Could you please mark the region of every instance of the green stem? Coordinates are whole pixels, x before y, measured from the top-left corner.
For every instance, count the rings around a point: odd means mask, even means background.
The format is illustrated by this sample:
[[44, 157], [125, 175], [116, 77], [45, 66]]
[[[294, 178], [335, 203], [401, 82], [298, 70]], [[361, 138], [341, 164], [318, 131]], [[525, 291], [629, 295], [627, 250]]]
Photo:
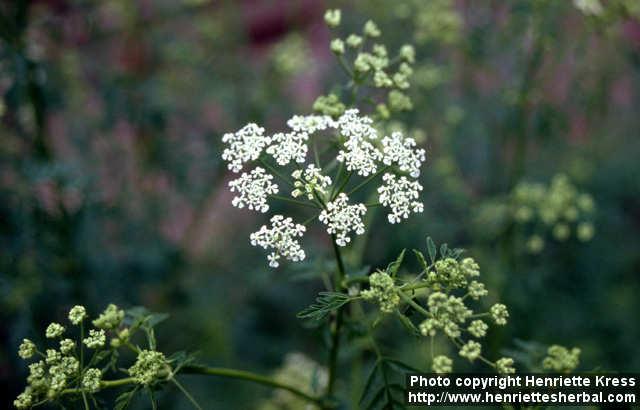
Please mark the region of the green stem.
[[390, 168], [390, 166], [385, 166], [359, 184], [347, 193], [347, 195], [351, 195], [353, 193], [357, 191], [361, 188], [366, 185], [379, 175], [384, 172]]
[[[327, 387], [327, 396], [331, 396], [333, 393], [337, 376], [337, 368], [338, 354], [340, 346], [340, 335], [343, 322], [343, 309], [339, 308], [336, 312], [332, 326], [331, 345], [329, 355], [329, 379]], [[334, 289], [338, 290], [342, 290], [343, 286], [342, 281], [346, 275], [343, 261], [341, 253], [336, 241], [335, 233], [331, 238], [337, 264], [337, 270], [334, 282]]]
[[245, 380], [271, 387], [288, 391], [293, 394], [309, 402], [314, 403], [322, 407], [326, 407], [326, 405], [321, 398], [314, 397], [302, 391], [295, 387], [282, 383], [271, 378], [246, 371], [226, 368], [218, 368], [192, 365], [183, 367], [179, 372], [183, 374], [190, 374], [216, 376]]
[[404, 301], [416, 310], [422, 314], [427, 317], [432, 317], [432, 316], [428, 311], [418, 304], [402, 290], [398, 289], [397, 292], [401, 299]]
[[350, 179], [353, 174], [353, 171], [350, 171], [347, 175], [338, 189], [334, 194], [331, 199], [333, 201], [344, 189], [348, 183]]
[[198, 403], [193, 397], [176, 379], [172, 377], [171, 380], [192, 404], [196, 409], [201, 410], [203, 409], [201, 407]]
[[[193, 375], [218, 376], [249, 381], [271, 387], [277, 389], [285, 390], [309, 402], [317, 405], [324, 409], [329, 409], [334, 407], [321, 398], [310, 395], [297, 388], [275, 380], [269, 377], [242, 370], [194, 365], [189, 365], [181, 368], [176, 374]], [[115, 380], [104, 380], [100, 382], [100, 388], [105, 389], [114, 388], [134, 384], [136, 384], [136, 380], [132, 376]], [[72, 388], [63, 390], [61, 395], [77, 394], [85, 391], [79, 388]], [[163, 376], [168, 376], [168, 373]]]
[[260, 164], [261, 164], [280, 179], [291, 187], [294, 187], [293, 183], [287, 178], [285, 177], [280, 173], [272, 166], [262, 158], [259, 158], [258, 160]]
[[269, 195], [270, 198], [276, 199], [282, 201], [296, 204], [317, 209], [321, 209], [319, 207], [313, 204], [298, 200], [289, 198], [284, 196], [276, 195]]

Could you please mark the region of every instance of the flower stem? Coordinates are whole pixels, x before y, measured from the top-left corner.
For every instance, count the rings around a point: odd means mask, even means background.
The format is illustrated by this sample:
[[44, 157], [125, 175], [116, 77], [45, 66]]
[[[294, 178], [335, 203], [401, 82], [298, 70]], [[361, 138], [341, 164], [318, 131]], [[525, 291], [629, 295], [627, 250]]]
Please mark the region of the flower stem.
[[294, 186], [291, 181], [276, 170], [275, 168], [262, 158], [259, 158], [258, 160], [260, 164], [261, 164], [280, 179], [291, 187], [295, 187]]
[[362, 182], [348, 192], [347, 195], [350, 195], [366, 185], [379, 175], [384, 172], [390, 168], [390, 166], [385, 166], [370, 176]]
[[[277, 389], [285, 390], [309, 402], [317, 405], [324, 409], [330, 409], [334, 407], [333, 405], [322, 398], [312, 396], [297, 388], [265, 376], [246, 371], [227, 368], [211, 367], [196, 365], [190, 365], [180, 368], [176, 374], [191, 375], [216, 376], [245, 380], [271, 387]], [[128, 385], [135, 384], [136, 380], [132, 377], [121, 378], [123, 379], [111, 380], [104, 380], [100, 382], [100, 389], [115, 388]], [[62, 395], [83, 393], [85, 389], [77, 388], [71, 388], [63, 390]]]
[[[343, 322], [343, 309], [339, 308], [336, 312], [331, 331], [331, 345], [329, 355], [329, 379], [327, 387], [327, 396], [331, 396], [333, 393], [337, 376], [337, 368], [338, 354], [340, 346], [340, 335]], [[342, 281], [346, 275], [343, 261], [341, 253], [336, 241], [335, 233], [331, 238], [337, 264], [337, 270], [334, 282], [334, 289], [338, 290], [342, 290], [343, 286]]]
[[183, 367], [179, 373], [186, 374], [217, 376], [239, 379], [245, 380], [279, 389], [285, 390], [309, 402], [314, 403], [322, 407], [326, 407], [326, 405], [321, 398], [314, 397], [294, 387], [277, 381], [271, 378], [246, 371], [233, 369], [208, 367], [191, 365]]
[[397, 292], [401, 299], [403, 300], [412, 307], [420, 313], [427, 317], [431, 317], [432, 316], [428, 311], [418, 304], [402, 290], [398, 289]]
[[350, 171], [345, 178], [340, 186], [336, 192], [332, 195], [331, 200], [335, 200], [335, 199], [344, 189], [348, 183], [353, 173], [353, 171]]
[[276, 199], [278, 200], [296, 204], [317, 209], [321, 209], [319, 207], [313, 204], [298, 200], [289, 198], [284, 196], [276, 195], [269, 195], [270, 198]]

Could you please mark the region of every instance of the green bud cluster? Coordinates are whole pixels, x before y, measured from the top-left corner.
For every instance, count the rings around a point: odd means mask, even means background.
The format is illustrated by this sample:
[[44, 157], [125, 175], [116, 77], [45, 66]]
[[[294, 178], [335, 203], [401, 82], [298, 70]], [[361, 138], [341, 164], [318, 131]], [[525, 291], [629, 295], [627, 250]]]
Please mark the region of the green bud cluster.
[[555, 372], [568, 373], [575, 369], [579, 364], [579, 359], [581, 351], [579, 348], [575, 347], [570, 350], [560, 345], [551, 345], [547, 351], [547, 356], [543, 360], [543, 368]]
[[[23, 360], [36, 359], [33, 363], [29, 364], [29, 373], [25, 390], [14, 400], [14, 406], [19, 409], [29, 408], [37, 403], [58, 400], [63, 392], [71, 389], [78, 388], [90, 393], [94, 393], [100, 389], [100, 383], [102, 379], [102, 373], [100, 369], [89, 367], [82, 363], [82, 351], [83, 345], [96, 350], [96, 354], [92, 360], [95, 360], [101, 350], [105, 346], [107, 337], [105, 329], [115, 330], [121, 323], [125, 313], [114, 305], [110, 305], [93, 323], [102, 329], [90, 329], [86, 338], [78, 337], [79, 344], [71, 338], [61, 338], [67, 329], [62, 324], [55, 322], [48, 325], [44, 335], [46, 339], [59, 339], [55, 348], [49, 347], [40, 351], [34, 342], [24, 338], [18, 349], [18, 354]], [[82, 323], [88, 316], [86, 310], [83, 306], [74, 306], [68, 313], [69, 324], [81, 327], [78, 333], [82, 335]]]
[[531, 233], [526, 243], [527, 250], [531, 253], [539, 253], [544, 249], [545, 243], [544, 237], [546, 232], [550, 232], [552, 237], [558, 241], [566, 241], [573, 233], [578, 240], [584, 242], [591, 240], [595, 232], [592, 219], [595, 208], [593, 199], [589, 194], [581, 192], [573, 185], [565, 175], [557, 174], [548, 186], [543, 184], [523, 182], [516, 186], [511, 195], [510, 205], [512, 218], [518, 224], [526, 227]]
[[396, 291], [394, 280], [385, 272], [378, 271], [369, 276], [369, 284], [370, 288], [361, 292], [361, 295], [363, 299], [377, 302], [380, 307], [380, 311], [386, 313], [392, 313], [397, 307], [400, 301], [400, 298]]
[[128, 373], [135, 379], [136, 383], [143, 385], [149, 385], [155, 382], [162, 377], [167, 375], [163, 373], [168, 369], [168, 363], [163, 353], [151, 350], [141, 350], [138, 354], [135, 363], [128, 369]]
[[[411, 110], [413, 106], [411, 99], [405, 92], [410, 86], [409, 80], [414, 71], [412, 65], [417, 61], [414, 47], [408, 44], [402, 45], [396, 56], [390, 58], [387, 48], [383, 45], [374, 41], [382, 36], [382, 32], [375, 22], [369, 20], [364, 25], [361, 34], [349, 34], [345, 39], [335, 38], [331, 40], [330, 49], [338, 58], [343, 67], [352, 78], [351, 86], [358, 87], [362, 85], [387, 92], [387, 98], [385, 102], [379, 102], [376, 107], [377, 114], [384, 118], [388, 118], [391, 111], [404, 111]], [[314, 104], [313, 110], [326, 115], [337, 116], [344, 112], [344, 106], [334, 94], [319, 97]], [[340, 10], [328, 10], [325, 14], [325, 21], [332, 30], [340, 25]]]
[[113, 329], [118, 327], [122, 322], [124, 318], [124, 310], [119, 309], [116, 305], [110, 303], [103, 313], [99, 315], [99, 317], [92, 322], [95, 327], [101, 329]]
[[414, 9], [410, 12], [413, 17], [415, 28], [414, 37], [417, 43], [423, 44], [429, 42], [448, 44], [456, 43], [460, 38], [463, 26], [463, 22], [460, 14], [456, 11], [454, 1], [452, 0], [432, 0], [428, 1], [414, 0], [410, 6]]
[[451, 257], [435, 261], [434, 268], [427, 273], [426, 281], [432, 285], [435, 290], [447, 288], [459, 289], [469, 286], [469, 291], [473, 293], [475, 299], [485, 295], [484, 285], [480, 282], [474, 281], [469, 282], [470, 278], [478, 277], [480, 273], [478, 264], [471, 258], [466, 258], [461, 261]]
[[316, 112], [334, 117], [337, 117], [344, 113], [347, 107], [342, 103], [337, 95], [333, 94], [329, 94], [325, 96], [319, 96], [315, 101], [312, 108]]
[[438, 356], [434, 357], [432, 365], [432, 371], [436, 373], [441, 374], [450, 373], [452, 370], [452, 365], [453, 363], [451, 359], [443, 355]]

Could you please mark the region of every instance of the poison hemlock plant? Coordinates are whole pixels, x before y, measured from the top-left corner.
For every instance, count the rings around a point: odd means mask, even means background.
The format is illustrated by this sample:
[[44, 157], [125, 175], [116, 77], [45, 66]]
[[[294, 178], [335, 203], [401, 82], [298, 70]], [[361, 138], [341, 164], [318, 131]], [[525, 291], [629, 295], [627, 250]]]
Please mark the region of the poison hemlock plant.
[[[334, 409], [345, 403], [339, 388], [340, 369], [344, 359], [345, 342], [355, 335], [363, 341], [357, 355], [371, 354], [375, 358], [357, 404], [361, 408], [404, 408], [401, 395], [403, 375], [416, 369], [387, 354], [377, 345], [376, 334], [382, 321], [398, 320], [412, 337], [421, 337], [430, 348], [431, 370], [439, 374], [453, 371], [455, 362], [481, 362], [500, 373], [514, 373], [514, 359], [507, 357], [491, 359], [484, 356], [481, 341], [491, 326], [505, 326], [509, 315], [506, 305], [497, 303], [487, 307], [481, 301], [489, 292], [480, 280], [480, 268], [473, 258], [462, 256], [464, 251], [443, 245], [439, 247], [428, 237], [425, 252], [413, 250], [422, 270], [412, 276], [401, 271], [406, 251], [385, 268], [371, 273], [360, 266], [351, 266], [342, 253], [372, 226], [366, 217], [372, 207], [383, 207], [389, 224], [398, 224], [423, 211], [419, 178], [427, 155], [414, 139], [399, 132], [381, 133], [390, 114], [413, 108], [407, 93], [416, 51], [409, 45], [402, 46], [395, 57], [391, 57], [379, 40], [383, 33], [373, 21], [366, 22], [361, 33], [333, 39], [330, 46], [349, 80], [341, 93], [332, 93], [317, 99], [313, 107], [317, 114], [293, 116], [273, 134], [253, 122], [222, 137], [225, 148], [221, 155], [236, 178], [229, 183], [233, 207], [261, 214], [269, 214], [274, 200], [303, 210], [307, 214], [298, 221], [300, 213], [274, 214], [248, 238], [251, 245], [265, 249], [268, 266], [276, 268], [286, 263], [299, 263], [307, 258], [305, 235], [314, 223], [327, 234], [335, 261], [335, 274], [326, 280], [326, 289], [297, 316], [327, 330], [328, 348], [322, 365], [298, 353], [288, 356], [281, 370], [271, 377], [240, 370], [198, 365], [194, 356], [185, 352], [165, 353], [156, 345], [155, 328], [168, 317], [137, 308], [125, 311], [112, 304], [93, 321], [81, 305], [69, 310], [69, 324], [51, 323], [44, 333], [50, 344], [44, 349], [25, 339], [17, 353], [26, 360], [31, 360], [26, 390], [16, 398], [14, 405], [21, 410], [45, 404], [70, 404], [87, 408], [101, 408], [100, 391], [117, 388], [121, 393], [110, 408], [126, 409], [132, 401], [145, 396], [156, 409], [156, 392], [172, 386], [182, 392], [195, 408], [201, 407], [177, 379], [182, 374], [228, 377], [270, 386], [278, 391], [272, 401], [263, 403], [265, 408], [309, 408]], [[557, 371], [572, 370], [577, 364], [579, 351], [552, 347], [543, 367]], [[457, 352], [457, 359], [435, 350], [435, 338], [445, 339]], [[340, 25], [341, 11], [331, 9], [324, 19], [333, 30]]]

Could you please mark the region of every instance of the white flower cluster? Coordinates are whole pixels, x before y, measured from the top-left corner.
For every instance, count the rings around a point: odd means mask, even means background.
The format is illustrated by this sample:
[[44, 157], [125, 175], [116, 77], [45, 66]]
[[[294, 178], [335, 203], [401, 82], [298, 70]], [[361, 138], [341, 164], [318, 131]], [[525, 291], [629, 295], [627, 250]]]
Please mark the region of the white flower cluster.
[[271, 155], [279, 165], [283, 166], [288, 164], [292, 161], [304, 164], [308, 150], [307, 143], [309, 137], [306, 132], [290, 132], [288, 133], [278, 133], [273, 135], [272, 140], [273, 144], [266, 149], [267, 154]]
[[229, 182], [230, 192], [238, 192], [238, 196], [235, 196], [232, 201], [232, 205], [239, 208], [243, 208], [246, 206], [251, 210], [255, 210], [263, 213], [268, 211], [269, 207], [267, 200], [268, 195], [277, 194], [279, 190], [278, 186], [272, 182], [273, 176], [269, 174], [261, 167], [257, 167], [249, 173], [243, 173], [239, 178]]
[[405, 137], [399, 132], [395, 132], [389, 137], [382, 138], [383, 152], [383, 162], [387, 165], [397, 164], [399, 169], [404, 172], [408, 172], [412, 177], [417, 178], [420, 174], [420, 169], [426, 158], [426, 154], [424, 149], [417, 149], [415, 140], [409, 137]]
[[397, 178], [395, 174], [387, 173], [383, 176], [384, 185], [378, 187], [379, 201], [382, 205], [389, 207], [392, 211], [387, 216], [390, 224], [400, 223], [404, 219], [408, 218], [410, 212], [422, 212], [424, 208], [423, 203], [418, 201], [419, 195], [423, 188], [418, 181], [410, 181], [404, 176]]
[[295, 198], [305, 193], [309, 200], [314, 200], [314, 193], [325, 194], [327, 189], [332, 183], [332, 181], [330, 177], [322, 175], [321, 170], [311, 163], [304, 171], [300, 169], [293, 171], [292, 176], [295, 180], [294, 184], [295, 188], [291, 195]]
[[338, 126], [341, 134], [347, 138], [343, 145], [343, 149], [339, 150], [337, 160], [344, 163], [348, 171], [355, 171], [359, 176], [366, 177], [377, 172], [377, 163], [382, 160], [383, 156], [381, 152], [373, 145], [372, 141], [375, 141], [378, 137], [376, 130], [371, 125], [371, 119], [367, 117], [359, 117], [357, 109], [352, 109], [345, 112], [338, 121]]
[[[248, 124], [237, 132], [224, 134], [222, 141], [227, 144], [222, 156], [231, 171], [239, 173], [248, 162], [260, 160], [262, 165], [245, 172], [229, 183], [230, 191], [236, 193], [232, 201], [233, 206], [265, 213], [270, 209], [268, 202], [269, 196], [298, 203], [308, 200], [311, 206], [322, 210], [317, 218], [325, 225], [329, 234], [336, 236], [336, 243], [341, 247], [350, 243], [352, 234], [360, 235], [366, 230], [362, 219], [368, 208], [362, 203], [350, 204], [346, 189], [351, 177], [355, 175], [368, 179], [356, 186], [354, 190], [360, 189], [384, 171], [382, 184], [378, 189], [380, 204], [389, 208], [388, 222], [398, 223], [407, 218], [411, 212], [421, 212], [424, 206], [418, 199], [423, 186], [410, 178], [419, 176], [420, 168], [425, 159], [425, 151], [416, 147], [415, 141], [411, 138], [404, 138], [401, 133], [395, 132], [391, 136], [380, 139], [371, 119], [361, 115], [357, 109], [351, 109], [346, 111], [335, 120], [326, 115], [294, 116], [287, 121], [288, 130], [268, 136], [263, 128], [255, 124]], [[265, 226], [251, 235], [251, 244], [274, 250], [268, 257], [270, 266], [277, 267], [281, 258], [296, 261], [304, 259], [304, 253], [298, 241], [305, 231], [304, 226], [295, 224], [291, 219], [277, 214], [272, 219], [270, 229]], [[332, 131], [336, 138], [328, 144], [338, 143], [334, 162], [342, 163], [335, 180], [324, 174], [320, 164], [305, 164], [309, 150], [309, 141], [315, 133], [321, 131]], [[291, 199], [275, 196], [279, 191], [278, 185], [273, 181], [275, 176], [292, 185]], [[273, 158], [267, 158], [282, 168], [294, 162], [297, 170], [280, 173], [268, 164], [263, 153]], [[395, 176], [392, 167], [411, 176]], [[320, 162], [320, 156], [316, 150], [315, 161]], [[327, 145], [327, 140], [316, 141]], [[287, 181], [287, 175], [291, 175], [291, 180]], [[348, 175], [341, 173], [344, 168]]]
[[246, 162], [257, 160], [265, 147], [271, 142], [271, 138], [264, 135], [264, 128], [260, 127], [253, 123], [250, 123], [235, 133], [228, 133], [223, 135], [222, 142], [230, 145], [223, 151], [222, 158], [228, 162], [228, 169], [236, 173], [240, 171]]
[[302, 261], [305, 257], [305, 253], [299, 242], [296, 238], [302, 236], [306, 229], [304, 225], [295, 224], [291, 218], [285, 218], [281, 215], [274, 215], [271, 219], [271, 228], [263, 225], [260, 230], [251, 234], [250, 241], [253, 246], [260, 246], [265, 249], [274, 249], [267, 257], [270, 266], [275, 268], [279, 266], [279, 260], [281, 257], [295, 262]]
[[321, 212], [319, 216], [320, 221], [327, 226], [327, 233], [336, 235], [336, 243], [340, 246], [346, 246], [351, 240], [349, 233], [354, 232], [358, 235], [364, 234], [365, 230], [364, 224], [361, 217], [366, 213], [366, 206], [363, 204], [348, 205], [349, 198], [346, 194], [340, 193], [334, 201], [327, 203], [326, 209]]

